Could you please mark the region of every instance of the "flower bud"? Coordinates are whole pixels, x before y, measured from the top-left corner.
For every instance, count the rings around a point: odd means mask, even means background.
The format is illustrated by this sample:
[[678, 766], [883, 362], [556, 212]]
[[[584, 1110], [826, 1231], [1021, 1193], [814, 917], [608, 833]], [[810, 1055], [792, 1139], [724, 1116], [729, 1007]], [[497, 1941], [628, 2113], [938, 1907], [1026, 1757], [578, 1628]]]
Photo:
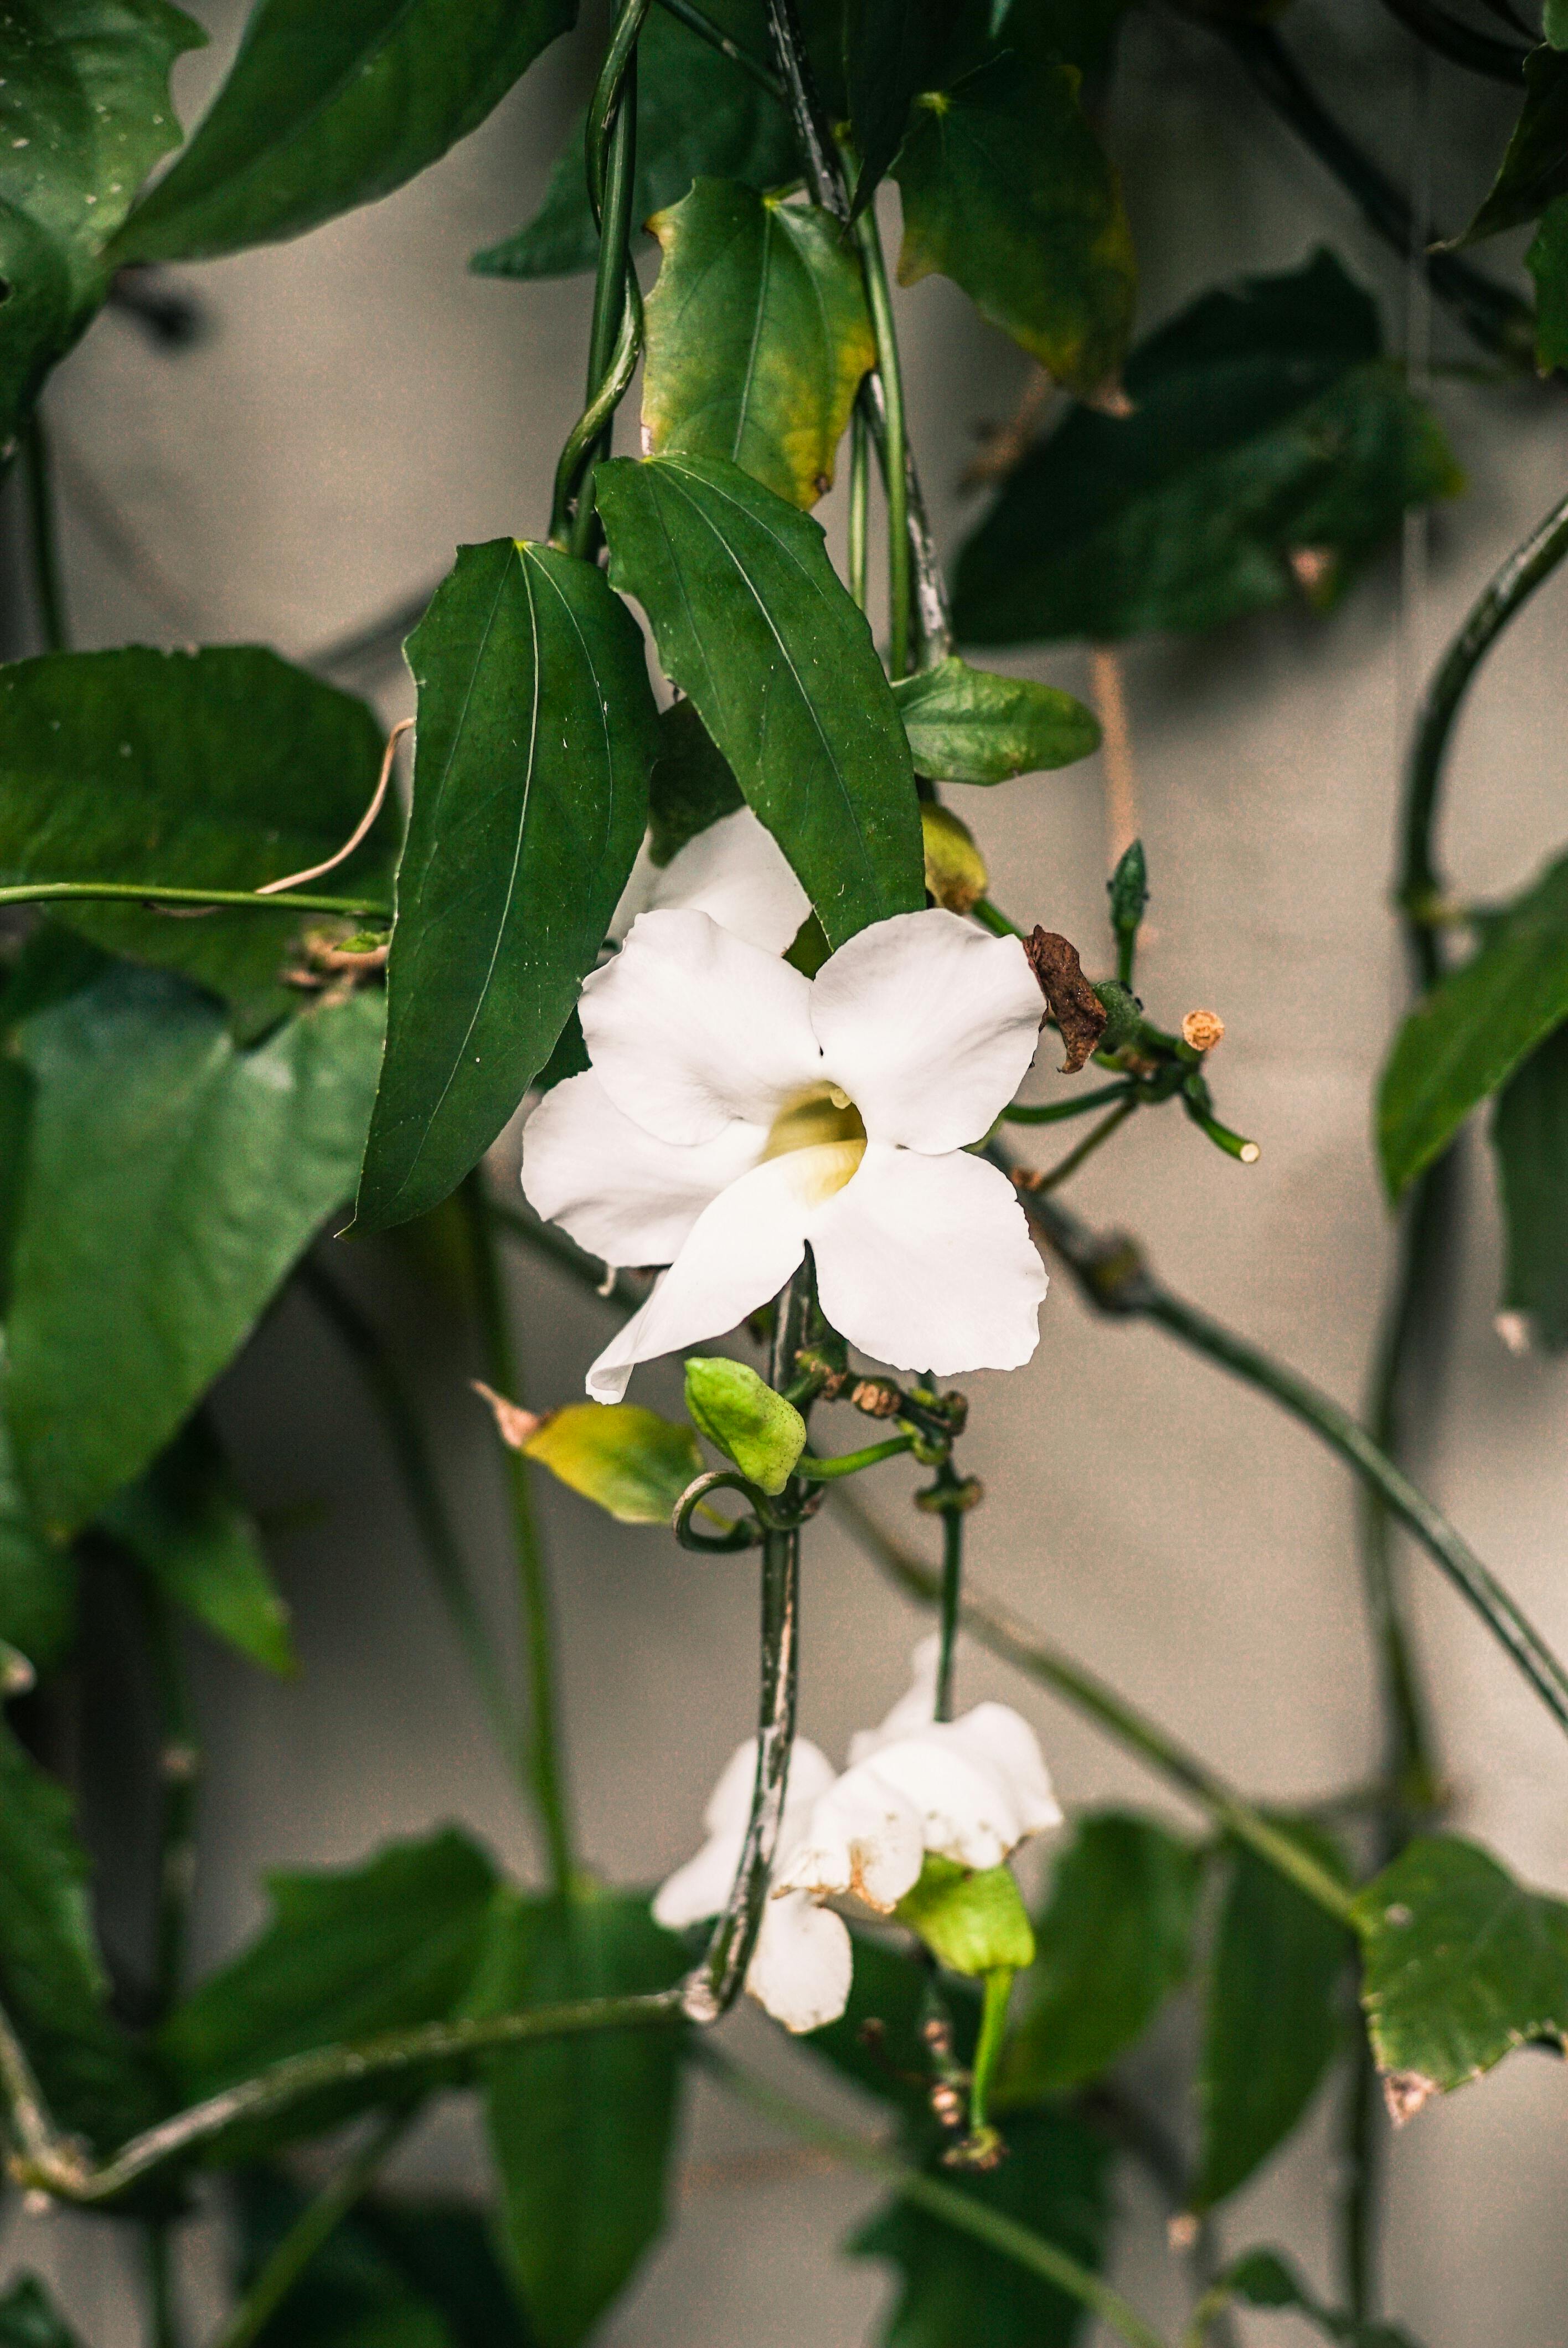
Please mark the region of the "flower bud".
[[1184, 1040], [1192, 1049], [1205, 1055], [1216, 1047], [1223, 1039], [1225, 1032], [1225, 1024], [1218, 1014], [1207, 1009], [1198, 1008], [1191, 1011], [1184, 1017], [1181, 1031]]
[[949, 810], [931, 801], [921, 806], [926, 887], [938, 905], [964, 915], [986, 894], [989, 879], [982, 855], [967, 826]]

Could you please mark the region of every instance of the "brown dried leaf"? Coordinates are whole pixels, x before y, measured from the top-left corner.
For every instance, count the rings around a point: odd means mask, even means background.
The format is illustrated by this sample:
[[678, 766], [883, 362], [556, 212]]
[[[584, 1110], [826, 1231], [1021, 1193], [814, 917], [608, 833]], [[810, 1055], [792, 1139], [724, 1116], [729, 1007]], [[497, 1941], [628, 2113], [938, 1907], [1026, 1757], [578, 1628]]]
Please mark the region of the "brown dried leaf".
[[481, 1381], [470, 1380], [471, 1387], [490, 1406], [501, 1438], [510, 1449], [521, 1451], [544, 1424], [544, 1418], [507, 1398]]
[[1393, 2124], [1400, 2127], [1409, 2121], [1439, 2090], [1437, 2082], [1421, 2073], [1409, 2069], [1384, 2072], [1382, 2082], [1386, 2103]]
[[1107, 1024], [1106, 1011], [1082, 973], [1077, 949], [1064, 937], [1038, 926], [1024, 942], [1024, 951], [1062, 1037], [1067, 1055], [1060, 1072], [1075, 1074], [1085, 1066]]

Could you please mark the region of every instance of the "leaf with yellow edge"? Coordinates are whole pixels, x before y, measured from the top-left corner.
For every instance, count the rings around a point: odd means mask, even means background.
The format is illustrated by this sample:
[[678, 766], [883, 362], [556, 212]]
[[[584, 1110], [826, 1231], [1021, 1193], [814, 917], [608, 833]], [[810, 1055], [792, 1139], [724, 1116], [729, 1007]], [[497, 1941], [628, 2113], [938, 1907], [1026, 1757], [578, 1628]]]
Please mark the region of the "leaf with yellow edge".
[[918, 1881], [897, 1905], [896, 1919], [917, 1934], [941, 1963], [960, 1973], [972, 1975], [1001, 1970], [1021, 1970], [1034, 1962], [1035, 1940], [1015, 1879], [1006, 1866], [975, 1871], [937, 1853], [927, 1852]]
[[799, 508], [809, 508], [831, 486], [837, 449], [860, 382], [875, 361], [875, 345], [858, 265], [844, 246], [838, 224], [825, 210], [767, 197], [736, 181], [698, 178], [688, 195], [650, 221], [663, 252], [660, 275], [646, 305], [647, 341], [642, 415], [651, 452], [724, 457]]
[[703, 1468], [692, 1431], [638, 1405], [586, 1402], [567, 1406], [548, 1416], [519, 1447], [528, 1457], [539, 1462], [560, 1480], [624, 1523], [667, 1523], [681, 1495]]

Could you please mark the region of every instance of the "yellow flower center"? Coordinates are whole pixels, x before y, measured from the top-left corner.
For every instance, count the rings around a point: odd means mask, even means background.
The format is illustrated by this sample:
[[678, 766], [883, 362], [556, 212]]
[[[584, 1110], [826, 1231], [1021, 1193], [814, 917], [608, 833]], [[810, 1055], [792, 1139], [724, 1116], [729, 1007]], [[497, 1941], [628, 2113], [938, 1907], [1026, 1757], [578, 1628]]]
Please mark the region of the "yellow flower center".
[[814, 1153], [810, 1168], [801, 1168], [816, 1203], [844, 1188], [857, 1170], [866, 1145], [866, 1129], [860, 1114], [848, 1096], [839, 1087], [824, 1082], [790, 1097], [776, 1114], [762, 1155], [764, 1161], [806, 1150]]

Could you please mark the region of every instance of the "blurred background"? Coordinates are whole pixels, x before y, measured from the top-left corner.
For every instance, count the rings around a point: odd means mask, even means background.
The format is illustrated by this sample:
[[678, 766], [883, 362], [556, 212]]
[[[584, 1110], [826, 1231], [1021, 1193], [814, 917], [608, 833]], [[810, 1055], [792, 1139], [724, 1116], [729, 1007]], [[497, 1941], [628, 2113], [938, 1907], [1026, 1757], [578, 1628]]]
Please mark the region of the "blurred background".
[[[1139, 985], [1163, 1024], [1202, 1004], [1227, 1022], [1214, 1076], [1222, 1114], [1263, 1144], [1250, 1170], [1220, 1157], [1173, 1110], [1136, 1120], [1069, 1194], [1089, 1220], [1137, 1231], [1169, 1280], [1351, 1403], [1358, 1397], [1390, 1251], [1369, 1145], [1369, 1092], [1402, 993], [1388, 890], [1399, 747], [1418, 685], [1492, 566], [1563, 488], [1568, 418], [1562, 388], [1477, 385], [1420, 295], [1199, 26], [1146, 10], [1129, 22], [1109, 125], [1140, 250], [1142, 330], [1224, 277], [1295, 265], [1324, 241], [1378, 297], [1389, 342], [1428, 384], [1470, 482], [1327, 618], [1277, 613], [1196, 642], [1135, 645], [1124, 665], [1153, 898]], [[592, 8], [477, 133], [404, 192], [292, 243], [159, 279], [200, 305], [200, 337], [170, 352], [123, 309], [106, 314], [50, 389], [67, 595], [78, 644], [266, 642], [371, 697], [388, 723], [413, 705], [386, 614], [417, 606], [462, 541], [543, 532], [557, 448], [581, 407], [589, 281], [517, 285], [468, 276], [466, 259], [528, 218], [591, 72], [601, 20]], [[1059, 1279], [1028, 1370], [968, 1381], [975, 1409], [963, 1458], [989, 1493], [970, 1529], [974, 1576], [1261, 1798], [1303, 1802], [1363, 1778], [1377, 1748], [1349, 1478], [1278, 1411], [1154, 1331], [1092, 1323]], [[218, 1395], [294, 1613], [303, 1673], [280, 1684], [203, 1643], [199, 1690], [209, 1749], [196, 1948], [205, 1967], [255, 1929], [265, 1869], [347, 1862], [386, 1838], [459, 1818], [526, 1872], [530, 1836], [488, 1746], [350, 1363], [306, 1304], [285, 1298]], [[652, 1880], [691, 1852], [712, 1777], [751, 1724], [755, 1662], [753, 1577], [743, 1561], [696, 1559], [551, 1487], [540, 1492], [557, 1594], [573, 1797], [589, 1863], [619, 1880]], [[1529, 2054], [1418, 2118], [1391, 2147], [1387, 2301], [1430, 2348], [1562, 2342], [1568, 2298], [1568, 2075]], [[690, 2115], [676, 2224], [602, 2335], [615, 2348], [869, 2339], [891, 2278], [836, 2248], [876, 2188], [817, 2167], [699, 2087]], [[1489, 1162], [1476, 1146], [1441, 1355], [1429, 1363], [1418, 1472], [1554, 1644], [1568, 1644], [1568, 1363], [1511, 1354], [1493, 1329], [1500, 1250]], [[1405, 1566], [1460, 1829], [1548, 1888], [1568, 1887], [1563, 1756], [1543, 1711], [1422, 1560]], [[1490, 664], [1460, 730], [1442, 845], [1467, 899], [1517, 886], [1561, 840], [1567, 775], [1561, 581], [1524, 613]], [[1296, 0], [1291, 37], [1334, 107], [1442, 222], [1468, 216], [1512, 117], [1507, 91], [1427, 67], [1374, 0]], [[934, 278], [898, 297], [914, 438], [941, 542], [954, 546], [980, 510], [960, 476], [1027, 387], [1028, 362]], [[1103, 972], [1107, 819], [1100, 760], [954, 801], [988, 849], [998, 901], [1069, 934]], [[825, 1517], [806, 1543], [803, 1730], [835, 1756], [901, 1692], [920, 1621]], [[456, 1323], [405, 1254], [384, 1244], [336, 1251], [415, 1363], [437, 1429], [442, 1470], [506, 1621], [498, 1461]], [[0, 2263], [38, 2267], [95, 2348], [135, 2341], [115, 2228], [18, 2213]], [[959, 1702], [1002, 1695], [1035, 1720], [1066, 1806], [1168, 1797], [1084, 1724], [981, 1655], [963, 1657]], [[1300, 2141], [1223, 2215], [1227, 2242], [1284, 2241], [1329, 2282], [1328, 2101]], [[573, 1399], [605, 1326], [592, 1297], [518, 1251], [514, 1298], [532, 1405]], [[1159, 2210], [1127, 2181], [1117, 2276], [1155, 2321], [1174, 2329], [1186, 2300]], [[454, 2100], [412, 2139], [395, 2175], [466, 2182], [481, 2173], [469, 2115]], [[189, 123], [231, 57], [242, 9], [200, 0], [213, 46], [179, 66], [175, 91]], [[871, 1486], [872, 1507], [911, 1544], [930, 1540], [894, 1469]], [[807, 2071], [751, 2012], [724, 2026], [778, 2076]], [[1164, 2103], [1180, 2012], [1138, 2059], [1142, 2092]], [[1087, 695], [1088, 655], [1067, 648], [1013, 664]], [[673, 1403], [673, 1372], [640, 1373], [644, 1401]], [[223, 2246], [208, 2222], [201, 2254], [215, 2281]], [[8, 654], [32, 648], [14, 608]]]

